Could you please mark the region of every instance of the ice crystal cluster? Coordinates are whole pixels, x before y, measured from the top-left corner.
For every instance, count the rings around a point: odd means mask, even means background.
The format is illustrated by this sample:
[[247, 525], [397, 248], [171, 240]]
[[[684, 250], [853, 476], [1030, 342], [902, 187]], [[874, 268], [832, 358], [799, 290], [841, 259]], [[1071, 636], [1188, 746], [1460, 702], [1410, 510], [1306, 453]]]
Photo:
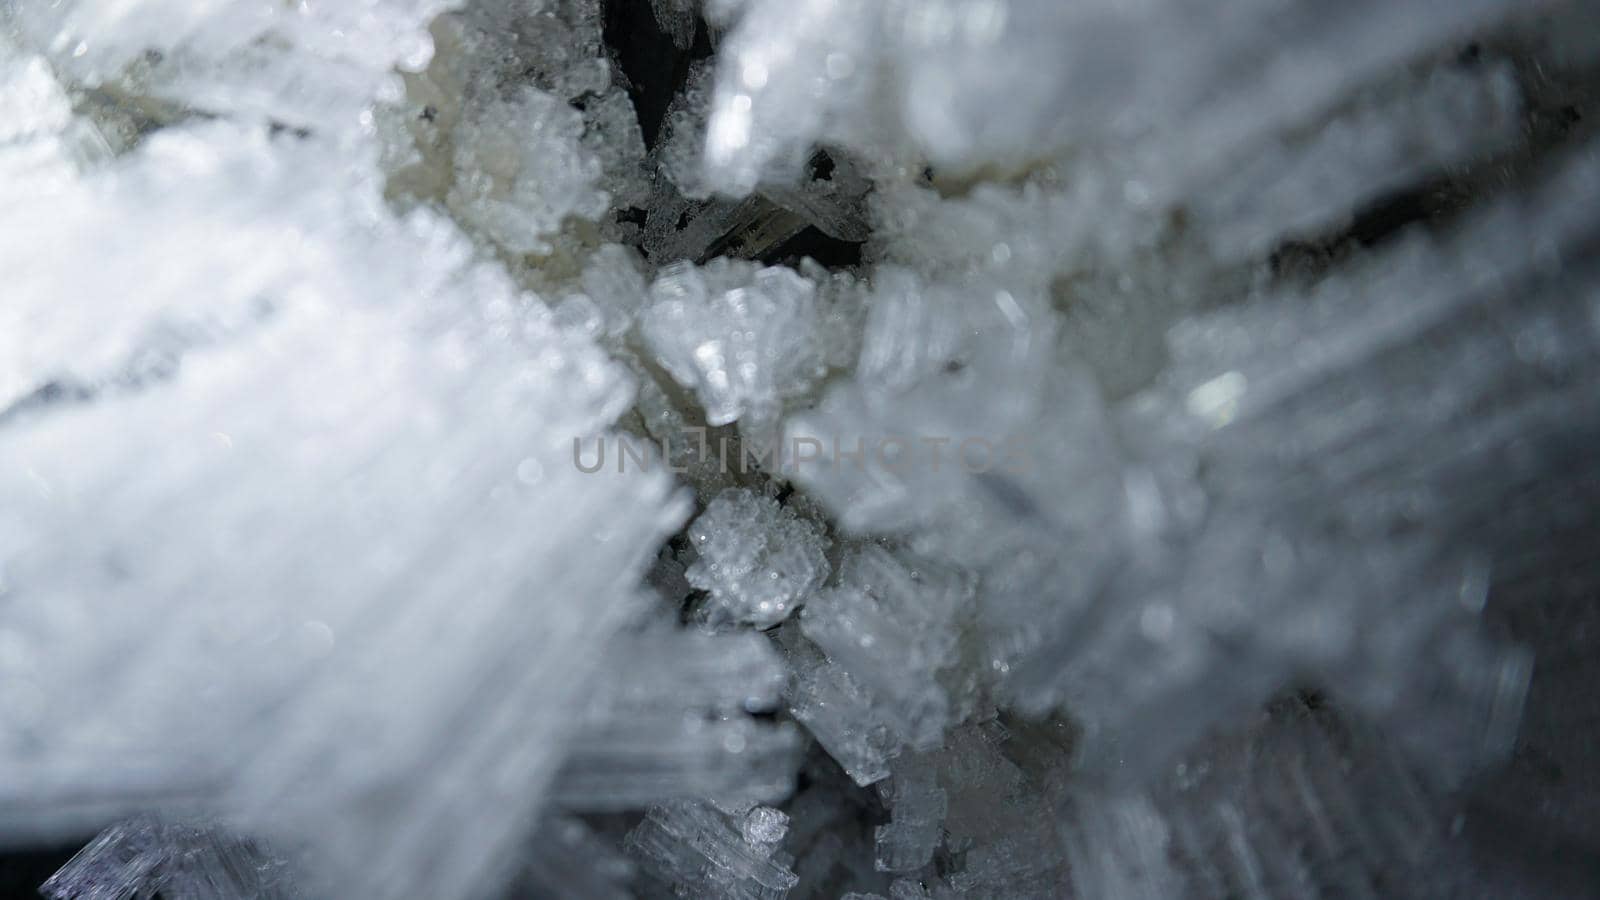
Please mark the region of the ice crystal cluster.
[[1593, 889], [1597, 828], [1589, 664], [1600, 473], [1600, 12], [1580, 0], [2, 0], [0, 6], [0, 838], [7, 854], [84, 846], [38, 889], [51, 898], [855, 898], [1254, 898], [1575, 896]]

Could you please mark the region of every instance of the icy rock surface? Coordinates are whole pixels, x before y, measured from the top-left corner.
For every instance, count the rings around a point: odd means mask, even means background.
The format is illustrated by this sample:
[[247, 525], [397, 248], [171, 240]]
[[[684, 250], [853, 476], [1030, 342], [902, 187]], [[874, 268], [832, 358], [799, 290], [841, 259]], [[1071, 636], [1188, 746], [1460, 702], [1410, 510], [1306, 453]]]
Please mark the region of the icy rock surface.
[[42, 888], [52, 898], [323, 897], [1164, 898], [1580, 895], [1593, 872], [1493, 862], [1501, 831], [1583, 848], [1595, 839], [1577, 748], [1591, 680], [1600, 429], [1600, 31], [1591, 4], [1560, 2], [973, 0], [367, 0], [362, 3], [63, 0], [0, 5], [0, 837], [9, 848], [100, 834]]
[[957, 711], [939, 680], [940, 673], [958, 664], [958, 618], [970, 605], [973, 587], [962, 574], [921, 560], [900, 558], [880, 546], [853, 549], [842, 562], [836, 585], [815, 595], [804, 609], [800, 628], [807, 638], [825, 652], [831, 664], [848, 672], [853, 680], [874, 695], [896, 731], [907, 743], [924, 749], [936, 744]]

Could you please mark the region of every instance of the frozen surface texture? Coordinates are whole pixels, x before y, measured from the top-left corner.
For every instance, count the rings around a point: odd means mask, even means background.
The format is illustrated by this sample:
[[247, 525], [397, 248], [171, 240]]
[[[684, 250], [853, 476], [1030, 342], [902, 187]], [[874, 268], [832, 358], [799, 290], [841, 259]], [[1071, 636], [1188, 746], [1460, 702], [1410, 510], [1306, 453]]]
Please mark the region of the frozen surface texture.
[[85, 87], [117, 94], [139, 114], [166, 119], [197, 113], [242, 118], [317, 131], [353, 141], [373, 123], [369, 106], [375, 100], [396, 100], [403, 93], [398, 71], [415, 71], [428, 64], [435, 48], [427, 29], [432, 19], [453, 4], [447, 0], [404, 0], [364, 4], [243, 2], [239, 0], [193, 3], [182, 0], [65, 0], [61, 2], [8, 5], [9, 26], [26, 44], [43, 52], [60, 71]]
[[788, 866], [788, 858], [777, 848], [787, 828], [787, 816], [771, 807], [750, 807], [744, 812], [721, 810], [708, 804], [681, 802], [652, 807], [638, 826], [626, 837], [625, 850], [656, 878], [681, 896], [711, 895], [748, 900], [774, 900], [785, 896], [798, 880]]
[[167, 822], [148, 815], [125, 821], [106, 830], [40, 888], [42, 895], [60, 900], [119, 900], [156, 895], [184, 900], [292, 900], [298, 896], [287, 865], [251, 843], [233, 837], [220, 827], [200, 824]]
[[646, 190], [642, 137], [622, 80], [602, 45], [599, 0], [564, 0], [534, 4], [471, 3], [432, 24], [439, 51], [428, 68], [408, 77], [405, 99], [380, 111], [400, 146], [390, 152], [390, 192], [409, 202], [443, 204], [464, 224], [505, 255], [536, 254], [548, 269], [563, 271], [580, 266], [596, 235], [613, 239], [628, 235], [610, 214], [613, 208], [639, 205]]
[[[1066, 844], [1075, 892], [1082, 896], [1148, 897], [1183, 896], [1382, 896], [1388, 884], [1422, 884], [1426, 896], [1455, 896], [1464, 886], [1442, 824], [1433, 813], [1426, 787], [1368, 734], [1350, 731], [1296, 705], [1276, 711], [1249, 737], [1230, 736], [1207, 745], [1200, 758], [1177, 764], [1171, 776], [1141, 794], [1074, 795], [1065, 800]], [[1417, 877], [1430, 866], [1435, 874]]]
[[1593, 747], [1600, 413], [1600, 12], [1576, 0], [1145, 0], [64, 0], [0, 3], [0, 848], [89, 843], [41, 888], [51, 898], [835, 898], [921, 900], [1594, 896], [1600, 766]]
[[814, 524], [793, 514], [771, 499], [742, 489], [731, 489], [718, 495], [689, 527], [688, 534], [698, 558], [685, 573], [691, 585], [710, 594], [713, 619], [725, 619], [767, 628], [784, 620], [828, 576], [829, 566], [824, 554], [824, 539]]
[[[493, 270], [472, 266], [458, 235], [433, 218], [363, 221], [382, 207], [340, 208], [337, 192], [292, 178], [266, 138], [210, 127], [156, 137], [113, 170], [129, 197], [96, 190], [77, 212], [60, 196], [47, 218], [67, 241], [93, 238], [121, 214], [151, 213], [138, 242], [86, 269], [66, 258], [15, 260], [20, 279], [11, 308], [42, 337], [17, 375], [22, 408], [5, 428], [0, 533], [6, 549], [8, 653], [4, 664], [12, 705], [6, 735], [5, 830], [71, 826], [108, 810], [209, 797], [253, 826], [307, 842], [358, 895], [409, 894], [420, 874], [393, 865], [352, 867], [352, 859], [435, 852], [433, 896], [463, 890], [517, 832], [525, 811], [503, 804], [499, 823], [481, 815], [487, 796], [505, 790], [533, 807], [561, 752], [548, 738], [568, 730], [590, 660], [631, 604], [633, 576], [682, 514], [662, 477], [587, 479], [570, 466], [565, 435], [596, 433], [628, 405], [625, 378], [593, 347], [556, 329], [541, 305]], [[231, 226], [227, 204], [196, 208], [186, 190], [248, 189], [278, 171], [307, 212], [273, 195], [279, 216]], [[142, 320], [88, 322], [60, 299], [115, 291]], [[459, 814], [482, 829], [471, 843], [441, 843], [404, 825], [415, 817], [441, 826]], [[439, 546], [439, 523], [471, 521], [497, 538]], [[566, 539], [529, 540], [547, 515], [567, 518]], [[586, 598], [583, 614], [551, 614], [574, 595]], [[557, 564], [593, 550], [586, 566]], [[120, 478], [128, 465], [149, 477]]]

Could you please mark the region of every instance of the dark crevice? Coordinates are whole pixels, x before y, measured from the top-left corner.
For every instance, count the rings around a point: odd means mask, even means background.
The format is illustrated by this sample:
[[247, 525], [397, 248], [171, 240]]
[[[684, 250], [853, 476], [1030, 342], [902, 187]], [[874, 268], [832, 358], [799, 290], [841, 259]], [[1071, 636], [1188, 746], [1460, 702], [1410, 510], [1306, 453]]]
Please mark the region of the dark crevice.
[[835, 163], [825, 150], [819, 150], [808, 160], [806, 169], [808, 178], [812, 180], [830, 180], [835, 168]]
[[[646, 146], [654, 149], [663, 136], [663, 125], [671, 103], [685, 89], [692, 66], [713, 56], [709, 29], [703, 21], [697, 24], [693, 43], [686, 49], [678, 47], [657, 21], [648, 0], [603, 0], [603, 37], [625, 79]], [[827, 268], [857, 267], [861, 259], [861, 244], [831, 237], [814, 227], [800, 228], [805, 222], [793, 214], [774, 209], [774, 215], [796, 217], [790, 237], [772, 234], [773, 216], [763, 215], [742, 224], [730, 223], [729, 230], [709, 242], [685, 249], [681, 256], [700, 262], [717, 255], [753, 258], [767, 264], [795, 265], [808, 256]], [[701, 214], [716, 215], [729, 210], [729, 200], [687, 204], [672, 222], [677, 231], [688, 231]], [[806, 176], [812, 181], [832, 182], [838, 163], [825, 151], [817, 150], [806, 163]], [[615, 213], [617, 221], [645, 225], [651, 213], [671, 215], [660, 210], [627, 209]], [[641, 237], [638, 249], [647, 260], [653, 257]], [[669, 190], [666, 196], [685, 202]]]
[[1383, 196], [1358, 212], [1345, 233], [1347, 238], [1365, 246], [1373, 246], [1381, 243], [1413, 223], [1431, 221], [1439, 217], [1443, 211], [1442, 207], [1448, 184], [1447, 180], [1437, 179]]
[[284, 135], [288, 135], [300, 140], [309, 139], [313, 133], [310, 129], [302, 126], [295, 126], [274, 120], [268, 122], [269, 136], [276, 137]]
[[[1414, 226], [1440, 230], [1452, 226], [1468, 209], [1477, 209], [1542, 177], [1552, 164], [1594, 129], [1584, 112], [1595, 103], [1600, 77], [1600, 68], [1555, 72], [1511, 53], [1510, 57], [1518, 72], [1518, 79], [1527, 102], [1521, 140], [1503, 152], [1492, 153], [1380, 196], [1356, 211], [1344, 226], [1326, 234], [1287, 241], [1271, 253], [1270, 265], [1275, 277], [1318, 276], [1352, 249], [1379, 247]], [[1477, 44], [1468, 44], [1457, 57], [1461, 65], [1480, 65], [1485, 51]]]
[[698, 26], [694, 44], [687, 50], [680, 49], [660, 27], [648, 0], [604, 0], [603, 37], [628, 81], [628, 93], [634, 105], [646, 146], [654, 148], [660, 135], [669, 105], [685, 85], [693, 62], [712, 56], [707, 27]]
[[765, 264], [774, 265], [798, 266], [801, 259], [808, 257], [826, 268], [833, 270], [852, 268], [861, 265], [863, 244], [831, 237], [814, 226], [808, 226], [798, 234], [774, 248], [759, 259]]
[[66, 864], [75, 854], [93, 839], [92, 835], [54, 846], [29, 849], [10, 850], [0, 856], [0, 898], [36, 898], [41, 896], [38, 890], [43, 883]]
[[187, 354], [200, 351], [233, 341], [252, 330], [271, 316], [274, 310], [269, 301], [259, 301], [248, 319], [241, 323], [223, 326], [214, 325], [175, 330], [154, 336], [118, 369], [96, 376], [85, 378], [63, 375], [41, 382], [30, 391], [0, 407], [0, 427], [6, 427], [26, 418], [47, 415], [72, 406], [94, 402], [104, 397], [139, 393], [170, 382], [178, 373]]
[[53, 407], [85, 403], [96, 397], [97, 391], [91, 387], [68, 379], [57, 379], [45, 383], [0, 409], [0, 427], [4, 427], [32, 413], [42, 411]]

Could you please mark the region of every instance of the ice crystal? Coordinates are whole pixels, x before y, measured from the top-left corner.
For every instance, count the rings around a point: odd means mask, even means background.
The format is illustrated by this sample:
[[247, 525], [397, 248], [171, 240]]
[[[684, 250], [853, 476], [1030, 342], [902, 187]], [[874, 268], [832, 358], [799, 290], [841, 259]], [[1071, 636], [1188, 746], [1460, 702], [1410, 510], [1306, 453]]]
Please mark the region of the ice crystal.
[[816, 300], [816, 286], [790, 269], [778, 267], [755, 270], [753, 266], [720, 265], [701, 270], [685, 263], [666, 268], [651, 289], [652, 302], [641, 314], [641, 332], [659, 362], [682, 386], [693, 389], [710, 425], [725, 425], [737, 420], [770, 441], [785, 397], [805, 392], [823, 374], [821, 319]]
[[[706, 804], [678, 803], [650, 808], [643, 822], [628, 835], [624, 847], [657, 879], [673, 888], [677, 894], [690, 896], [708, 894], [746, 900], [775, 900], [786, 895], [797, 879], [789, 869], [784, 855], [769, 838], [781, 838], [783, 814], [771, 808], [756, 808], [737, 818]], [[751, 826], [752, 817], [758, 824]]]
[[731, 489], [718, 495], [689, 527], [690, 540], [699, 558], [685, 572], [690, 584], [710, 594], [714, 617], [723, 617], [765, 628], [783, 621], [826, 577], [830, 568], [824, 554], [824, 539], [813, 524], [796, 516], [771, 499], [743, 490]]
[[184, 900], [247, 900], [252, 897], [291, 900], [298, 896], [289, 866], [252, 842], [238, 839], [217, 824], [173, 823], [148, 815], [122, 822], [102, 833], [41, 887], [41, 894], [60, 900], [120, 900], [157, 895]]

